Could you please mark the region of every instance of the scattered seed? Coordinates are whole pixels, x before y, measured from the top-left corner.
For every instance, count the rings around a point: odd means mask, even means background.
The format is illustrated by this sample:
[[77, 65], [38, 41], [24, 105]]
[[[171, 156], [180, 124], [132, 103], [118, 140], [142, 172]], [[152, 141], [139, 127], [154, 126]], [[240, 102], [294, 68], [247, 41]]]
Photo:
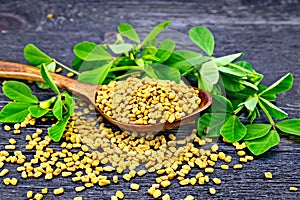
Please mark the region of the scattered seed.
[[139, 185], [134, 183], [131, 183], [130, 186], [131, 189], [134, 190], [139, 190]]
[[162, 194], [160, 190], [158, 189], [156, 189], [153, 194], [154, 199], [155, 198], [159, 198]]
[[290, 191], [297, 192], [298, 188], [296, 187], [291, 186], [289, 189]]
[[117, 190], [115, 196], [120, 199], [123, 199], [124, 197], [124, 193], [122, 191], [118, 190], [118, 192]]
[[61, 186], [60, 188], [54, 189], [53, 193], [55, 194], [53, 195], [59, 195], [65, 192], [64, 191], [64, 190]]
[[166, 194], [162, 196], [162, 200], [170, 200], [171, 199], [169, 195], [170, 194]]
[[232, 167], [235, 169], [242, 169], [243, 167], [243, 165], [241, 164], [236, 164]]
[[265, 172], [264, 174], [266, 179], [272, 179], [272, 173], [270, 172]]
[[4, 130], [8, 132], [9, 131], [11, 130], [11, 127], [7, 125], [5, 125], [4, 128]]
[[185, 197], [184, 200], [194, 200], [195, 198], [191, 195], [189, 195]]
[[216, 194], [216, 190], [213, 188], [209, 188], [209, 193], [212, 195]]
[[33, 190], [32, 192], [31, 190], [27, 192], [27, 198], [30, 199], [33, 197]]

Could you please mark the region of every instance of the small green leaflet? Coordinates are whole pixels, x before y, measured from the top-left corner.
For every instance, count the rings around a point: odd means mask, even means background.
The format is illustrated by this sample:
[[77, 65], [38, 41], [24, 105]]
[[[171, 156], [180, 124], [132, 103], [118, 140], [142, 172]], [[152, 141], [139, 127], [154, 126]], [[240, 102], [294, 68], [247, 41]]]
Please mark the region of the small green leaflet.
[[239, 106], [244, 105], [245, 105], [246, 108], [250, 111], [254, 111], [254, 109], [255, 109], [258, 102], [258, 96], [256, 95], [252, 95], [254, 96], [250, 96], [246, 99], [247, 100], [239, 105]]
[[63, 120], [54, 125], [50, 128], [48, 129], [48, 133], [51, 138], [55, 142], [59, 142], [63, 134], [68, 121], [70, 118], [70, 116], [66, 116]]
[[62, 114], [63, 112], [63, 102], [62, 104], [61, 96], [58, 96], [55, 102], [52, 110], [53, 114], [58, 120], [62, 120], [63, 118]]
[[167, 80], [176, 81], [174, 82], [179, 83], [181, 79], [181, 75], [179, 71], [179, 70], [176, 69], [171, 67], [159, 64], [157, 64], [152, 66], [153, 70], [156, 75], [157, 78], [163, 80]]
[[230, 55], [229, 55], [217, 58], [213, 60], [218, 66], [223, 66], [227, 65], [232, 62], [236, 59], [244, 55], [242, 54], [244, 53], [238, 53]]
[[208, 92], [212, 91], [213, 87], [213, 85], [217, 83], [219, 79], [219, 75], [218, 68], [214, 62], [212, 61], [211, 61], [203, 64], [201, 68], [199, 74], [200, 72], [200, 78], [198, 81], [198, 87], [205, 90], [210, 91]]
[[110, 44], [109, 47], [112, 51], [112, 52], [116, 54], [120, 54], [128, 52], [133, 48], [133, 45], [132, 44], [124, 43], [122, 44]]
[[200, 117], [198, 121], [198, 135], [201, 137], [216, 137], [220, 135], [220, 131], [225, 122], [227, 115], [226, 113], [206, 113]]
[[79, 58], [86, 61], [106, 60], [111, 60], [112, 58], [112, 56], [108, 53], [107, 48], [103, 45], [98, 45], [94, 43], [90, 42], [82, 42], [75, 45], [74, 50], [75, 55]]
[[233, 116], [229, 117], [223, 126], [221, 130], [221, 135], [230, 142], [235, 142], [241, 140], [246, 134], [247, 129], [246, 128], [240, 121], [238, 117], [235, 115], [231, 115]]
[[246, 75], [246, 73], [245, 72], [238, 69], [227, 67], [218, 67], [218, 69], [220, 72], [235, 76], [241, 77], [245, 77]]
[[296, 135], [300, 136], [300, 119], [288, 119], [290, 120], [286, 120], [276, 123], [276, 127], [281, 131], [287, 133]]
[[234, 111], [233, 108], [232, 104], [226, 97], [219, 95], [213, 95], [213, 101], [211, 107], [211, 111], [214, 113], [232, 113]]
[[270, 115], [271, 115], [276, 119], [283, 119], [287, 117], [288, 115], [288, 114], [273, 104], [267, 100], [261, 97], [260, 96], [259, 101], [262, 105], [263, 106], [266, 108]]
[[163, 40], [158, 48], [158, 51], [157, 51], [155, 56], [160, 59], [159, 62], [160, 63], [162, 63], [166, 61], [171, 55], [175, 47], [175, 42], [173, 40], [167, 39], [165, 40]]
[[146, 37], [143, 41], [142, 43], [145, 44], [149, 42], [149, 41], [153, 39], [163, 31], [166, 27], [170, 25], [172, 21], [168, 20], [169, 21], [166, 21], [157, 25], [158, 26], [155, 26], [152, 30]]
[[66, 104], [65, 104], [68, 110], [67, 116], [68, 114], [68, 116], [72, 116], [72, 115], [74, 111], [74, 101], [68, 92], [64, 92], [63, 95], [65, 98], [65, 100]]
[[30, 88], [25, 84], [21, 82], [15, 81], [6, 81], [3, 86], [2, 88], [3, 92], [9, 99], [20, 102], [34, 103], [38, 103], [38, 100], [36, 96], [32, 95], [32, 92]]
[[107, 64], [92, 70], [83, 72], [78, 76], [78, 80], [84, 82], [92, 84], [102, 84], [110, 70], [112, 65], [112, 62], [111, 62]]
[[138, 43], [140, 43], [140, 39], [134, 28], [129, 24], [125, 23], [122, 23], [118, 25], [118, 30], [121, 35], [127, 37], [129, 39]]
[[[56, 66], [56, 62], [50, 62], [50, 63], [46, 65], [47, 70], [50, 72], [55, 72]], [[50, 86], [45, 83], [41, 82], [36, 82], [36, 84], [37, 84], [39, 88], [44, 89], [48, 89], [49, 87]], [[41, 65], [38, 65], [40, 66], [36, 66], [39, 68], [41, 68]]]
[[290, 90], [293, 84], [293, 77], [291, 73], [288, 73], [270, 86], [262, 92], [259, 94], [267, 94], [265, 95], [272, 94], [279, 94], [287, 91]]
[[31, 115], [35, 118], [39, 118], [43, 116], [49, 112], [49, 110], [47, 109], [43, 109], [38, 105], [35, 105], [31, 106], [28, 108]]
[[206, 55], [212, 56], [213, 54], [215, 42], [214, 41], [214, 37], [210, 30], [208, 28], [201, 26], [197, 26], [199, 27], [195, 27], [189, 30], [189, 35], [190, 39], [206, 53], [208, 54]]
[[247, 132], [243, 140], [247, 141], [248, 140], [252, 140], [263, 137], [264, 136], [269, 133], [270, 130], [272, 126], [269, 124], [248, 124], [247, 126], [246, 124]]
[[36, 47], [35, 45], [31, 44], [27, 44], [24, 49], [24, 56], [27, 61], [32, 64], [39, 65], [43, 63], [45, 63], [47, 64], [52, 61], [52, 58], [47, 55]]
[[55, 84], [52, 79], [50, 74], [46, 68], [45, 64], [42, 64], [41, 69], [41, 71], [40, 69], [42, 77], [44, 80], [49, 86], [56, 94], [60, 94], [60, 92]]
[[244, 88], [245, 90], [245, 86], [241, 84], [236, 80], [235, 80], [231, 77], [224, 74], [223, 74], [220, 79], [220, 81], [224, 86], [226, 89], [232, 92], [238, 92], [243, 90]]
[[33, 104], [22, 102], [11, 102], [2, 108], [2, 109], [0, 113], [0, 122], [5, 123], [15, 123], [24, 121], [27, 116], [29, 113], [28, 107], [32, 106]]
[[262, 154], [271, 148], [275, 146], [280, 142], [280, 138], [279, 135], [276, 130], [271, 130], [268, 134], [260, 138], [253, 140], [246, 141], [246, 145], [251, 152], [255, 155], [260, 155]]

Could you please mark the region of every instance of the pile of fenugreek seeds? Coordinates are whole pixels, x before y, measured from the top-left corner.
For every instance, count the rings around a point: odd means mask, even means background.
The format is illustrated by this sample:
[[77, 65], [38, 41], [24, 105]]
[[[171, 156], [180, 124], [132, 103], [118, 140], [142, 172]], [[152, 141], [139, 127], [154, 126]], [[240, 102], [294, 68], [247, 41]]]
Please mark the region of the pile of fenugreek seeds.
[[174, 81], [153, 79], [146, 77], [141, 79], [132, 77], [122, 81], [114, 81], [102, 87], [102, 89], [97, 92], [96, 102], [96, 106], [100, 108], [105, 114], [120, 122], [141, 125], [161, 123], [167, 122], [171, 123], [193, 112], [199, 107], [201, 100], [198, 95], [199, 91], [193, 88], [188, 86], [182, 81], [177, 85]]
[[[49, 136], [41, 129], [37, 128], [35, 133], [31, 135], [26, 135], [27, 144], [26, 151], [33, 151], [35, 155], [32, 159], [28, 159], [23, 152], [15, 150], [17, 141], [12, 138], [7, 143], [4, 150], [0, 152], [0, 166], [2, 169], [0, 176], [6, 176], [10, 171], [3, 166], [5, 162], [18, 164], [17, 171], [20, 172], [23, 179], [32, 178], [42, 178], [46, 180], [50, 180], [58, 176], [69, 177], [74, 182], [79, 185], [73, 189], [79, 194], [76, 200], [82, 199], [80, 192], [88, 188], [97, 187], [104, 187], [111, 184], [118, 184], [120, 178], [131, 182], [129, 190], [139, 190], [140, 186], [133, 180], [137, 176], [143, 176], [147, 173], [157, 173], [157, 178], [147, 192], [154, 198], [161, 198], [164, 200], [170, 199], [169, 194], [165, 193], [163, 188], [169, 187], [176, 179], [180, 185], [204, 185], [211, 181], [216, 185], [221, 184], [222, 180], [214, 175], [214, 166], [218, 161], [222, 162], [221, 169], [226, 171], [231, 167], [237, 170], [243, 167], [241, 163], [253, 160], [252, 156], [247, 155], [243, 149], [246, 147], [245, 143], [240, 144], [236, 143], [234, 144], [240, 157], [239, 164], [230, 164], [233, 156], [227, 155], [223, 152], [219, 151], [217, 144], [210, 144], [212, 140], [207, 138], [203, 139], [197, 137], [195, 128], [188, 136], [179, 139], [175, 134], [159, 135], [148, 134], [138, 136], [134, 133], [115, 131], [111, 128], [106, 127], [102, 117], [94, 118], [88, 118], [84, 115], [89, 113], [94, 107], [90, 106], [81, 111], [76, 111], [69, 122], [65, 132], [64, 137], [59, 150], [49, 147], [51, 140]], [[35, 124], [35, 119], [31, 118], [27, 118], [25, 122], [13, 125], [14, 131], [8, 125], [4, 125], [4, 129], [15, 134], [21, 134], [21, 129], [27, 126]], [[47, 188], [43, 188], [40, 192], [27, 191], [27, 198], [42, 199], [51, 190]], [[4, 179], [4, 185], [17, 185], [19, 180], [14, 177]], [[123, 191], [117, 191], [110, 199], [125, 199]], [[52, 190], [54, 195], [60, 195], [64, 193], [64, 188], [60, 187]], [[214, 187], [210, 187], [208, 191], [212, 196], [217, 192]], [[193, 169], [198, 171], [195, 176], [191, 177], [190, 171]], [[186, 200], [195, 199], [190, 194], [185, 198]], [[83, 107], [84, 103], [80, 103], [78, 107]], [[108, 171], [112, 173], [112, 176], [107, 175]]]

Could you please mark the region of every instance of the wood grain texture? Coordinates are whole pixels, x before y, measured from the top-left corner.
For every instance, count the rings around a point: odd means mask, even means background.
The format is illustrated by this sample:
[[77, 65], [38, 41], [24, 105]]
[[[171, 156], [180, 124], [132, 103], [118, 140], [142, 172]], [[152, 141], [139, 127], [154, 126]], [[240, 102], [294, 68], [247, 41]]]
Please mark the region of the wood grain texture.
[[[0, 1], [0, 59], [10, 61], [25, 63], [22, 50], [26, 43], [33, 43], [49, 54], [70, 66], [73, 56], [72, 49], [73, 45], [81, 41], [87, 41], [100, 42], [107, 38], [110, 32], [116, 31], [116, 26], [121, 22], [130, 22], [142, 32], [158, 23], [168, 19], [173, 20], [170, 29], [186, 34], [191, 26], [204, 25], [213, 30], [216, 40], [216, 55], [220, 56], [231, 53], [242, 52], [246, 54], [245, 59], [251, 62], [257, 71], [265, 74], [264, 84], [269, 85], [287, 72], [293, 72], [295, 80], [294, 87], [288, 93], [280, 95], [277, 102], [278, 106], [288, 112], [290, 118], [300, 117], [300, 5], [298, 0], [265, 0], [261, 1], [247, 0], [226, 0], [221, 3], [202, 1], [151, 1], [147, 2], [137, 1], [108, 1], [82, 0], [70, 1], [66, 0], [40, 1], [28, 0], [10, 1]], [[173, 199], [182, 199], [189, 194], [201, 199], [300, 199], [300, 192], [295, 193], [288, 191], [289, 186], [296, 186], [300, 189], [300, 138], [282, 134], [280, 144], [267, 153], [259, 157], [252, 162], [245, 164], [244, 169], [224, 171], [217, 169], [213, 176], [220, 177], [223, 182], [220, 186], [214, 186], [217, 190], [216, 196], [210, 196], [207, 191], [213, 184], [202, 186], [192, 186], [181, 187], [175, 180], [169, 189], [163, 189], [163, 193], [169, 193]], [[74, 190], [75, 185], [70, 179], [58, 177], [51, 181], [45, 181], [41, 179], [32, 179], [22, 180], [15, 169], [17, 165], [5, 164], [10, 170], [9, 177], [19, 177], [20, 181], [17, 187], [0, 185], [1, 199], [25, 199], [27, 190], [31, 189], [35, 192], [39, 192], [41, 188], [47, 187], [51, 190], [61, 186], [65, 187], [65, 194], [56, 198], [51, 194], [46, 195], [44, 199], [72, 199], [77, 195]], [[147, 194], [147, 189], [155, 180], [156, 175], [148, 174], [147, 176], [133, 180], [141, 185], [141, 190], [134, 192], [129, 189], [130, 183], [122, 181], [118, 184], [103, 188], [95, 187], [79, 194], [88, 199], [108, 199], [119, 189], [125, 193], [126, 199], [152, 199]], [[20, 135], [14, 136], [10, 133], [6, 133], [0, 125], [0, 148], [3, 149], [9, 138], [13, 137], [17, 138], [19, 148], [25, 150], [25, 134], [34, 132], [34, 128], [29, 128]], [[197, 49], [186, 37], [169, 30], [166, 37], [175, 38], [179, 45], [192, 49]], [[229, 145], [217, 141], [220, 145], [220, 149], [234, 156], [236, 151]], [[49, 91], [41, 91], [33, 84], [28, 85], [42, 98], [49, 96]], [[264, 171], [269, 171], [273, 173], [273, 180], [264, 180]], [[0, 108], [9, 100], [0, 92]], [[53, 19], [47, 19], [47, 13], [55, 14]], [[37, 126], [46, 130], [46, 125], [40, 124]], [[52, 144], [53, 148], [58, 148], [57, 144]], [[195, 174], [198, 170], [194, 170], [191, 174]], [[264, 117], [262, 121], [268, 121]], [[236, 162], [237, 157], [233, 156]]]

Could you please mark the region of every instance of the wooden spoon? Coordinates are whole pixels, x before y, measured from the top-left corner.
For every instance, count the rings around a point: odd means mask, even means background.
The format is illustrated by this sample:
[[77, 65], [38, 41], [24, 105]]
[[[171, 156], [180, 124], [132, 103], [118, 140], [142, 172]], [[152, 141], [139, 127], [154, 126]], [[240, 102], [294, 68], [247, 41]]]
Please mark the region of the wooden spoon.
[[[131, 131], [142, 132], [155, 132], [165, 130], [169, 130], [183, 125], [192, 123], [199, 116], [200, 112], [204, 110], [210, 106], [212, 102], [212, 98], [210, 94], [200, 89], [196, 88], [195, 89], [199, 90], [199, 97], [201, 98], [201, 102], [197, 110], [190, 114], [182, 118], [171, 123], [162, 123], [147, 125], [138, 125], [130, 124], [119, 122], [113, 119], [105, 114], [97, 107], [96, 108], [99, 113], [103, 116], [111, 123], [125, 130]], [[63, 90], [65, 90], [75, 95], [89, 100], [91, 104], [95, 106], [96, 92], [101, 89], [101, 85], [90, 84], [82, 82], [54, 73], [50, 73], [53, 80], [57, 87]], [[28, 65], [4, 61], [0, 61], [0, 77], [5, 78], [26, 80], [44, 82], [41, 76], [40, 71], [37, 67], [33, 67]]]

